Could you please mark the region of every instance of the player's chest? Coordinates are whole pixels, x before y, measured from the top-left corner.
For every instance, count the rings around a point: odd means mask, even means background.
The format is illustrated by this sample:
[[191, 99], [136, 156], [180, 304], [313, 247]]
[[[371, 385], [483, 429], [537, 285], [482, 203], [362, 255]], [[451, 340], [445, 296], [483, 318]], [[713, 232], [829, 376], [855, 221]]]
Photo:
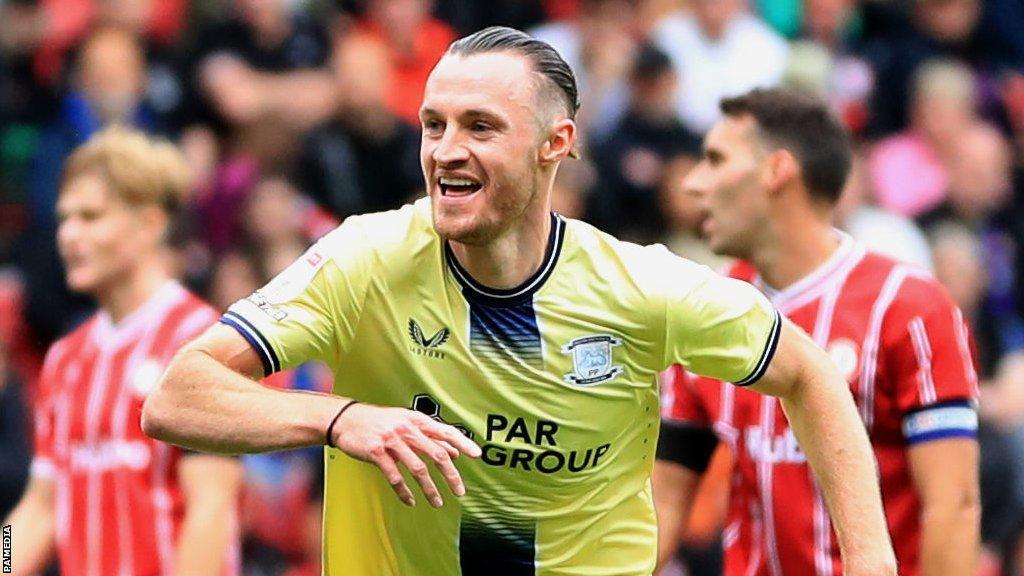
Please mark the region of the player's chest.
[[654, 359], [655, 343], [652, 337], [623, 322], [582, 310], [570, 310], [534, 299], [510, 305], [490, 306], [453, 299], [448, 301], [408, 300], [394, 303], [377, 311], [372, 330], [360, 342], [367, 349], [374, 347], [388, 352], [395, 365], [417, 373], [487, 379], [510, 380], [543, 389], [591, 389], [596, 391], [653, 385], [656, 366]]
[[165, 359], [150, 356], [130, 348], [97, 352], [73, 360], [56, 375], [56, 392], [53, 399], [53, 429], [56, 449], [73, 471], [103, 470], [124, 466], [141, 469], [148, 465], [151, 442], [141, 431], [141, 409], [146, 397], [156, 386], [166, 366]]
[[513, 306], [481, 306], [454, 299], [445, 302], [421, 301], [392, 302], [389, 308], [378, 308], [372, 330], [366, 330], [342, 363], [354, 369], [339, 376], [338, 391], [363, 395], [367, 400], [418, 409], [455, 424], [464, 423], [481, 433], [516, 441], [562, 439], [596, 430], [619, 431], [647, 409], [654, 418], [657, 414], [656, 364], [653, 360], [653, 343], [626, 325], [532, 300]]
[[[860, 414], [883, 407], [889, 401], [879, 383], [885, 380], [884, 362], [879, 362], [885, 353], [880, 338], [881, 327], [872, 323], [869, 309], [849, 302], [820, 300], [796, 310], [784, 311], [789, 319], [808, 333], [827, 354], [850, 388]], [[743, 388], [729, 389], [727, 384], [711, 393], [712, 409], [720, 436], [734, 445], [740, 460], [753, 469], [762, 464], [782, 464], [805, 465], [806, 458], [778, 400]]]
[[879, 357], [884, 353], [880, 341], [882, 328], [880, 315], [872, 313], [871, 300], [855, 294], [822, 298], [793, 310], [782, 309], [784, 315], [809, 334], [817, 345], [824, 349], [839, 372], [850, 386], [855, 395], [860, 393], [862, 380], [876, 377]]

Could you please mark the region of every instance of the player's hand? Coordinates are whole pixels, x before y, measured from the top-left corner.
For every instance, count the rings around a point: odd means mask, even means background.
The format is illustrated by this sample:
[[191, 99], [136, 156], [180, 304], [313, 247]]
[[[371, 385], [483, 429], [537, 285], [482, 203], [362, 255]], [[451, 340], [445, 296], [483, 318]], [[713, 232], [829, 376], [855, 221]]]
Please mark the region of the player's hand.
[[333, 431], [333, 444], [351, 457], [377, 465], [402, 501], [413, 507], [415, 500], [398, 466], [400, 462], [418, 482], [429, 502], [436, 507], [443, 506], [443, 500], [430, 474], [426, 459], [431, 460], [442, 474], [452, 492], [459, 497], [465, 494], [465, 487], [461, 477], [452, 460], [462, 453], [477, 458], [481, 453], [480, 447], [452, 426], [437, 421], [419, 412], [400, 408], [392, 408], [356, 403], [341, 416]]

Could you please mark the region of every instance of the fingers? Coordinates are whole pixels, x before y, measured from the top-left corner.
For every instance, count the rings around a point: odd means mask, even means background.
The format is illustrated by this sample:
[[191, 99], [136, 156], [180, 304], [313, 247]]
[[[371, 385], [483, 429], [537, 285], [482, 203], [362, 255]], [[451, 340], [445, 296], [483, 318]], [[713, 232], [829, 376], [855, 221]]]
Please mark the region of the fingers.
[[446, 442], [431, 439], [418, 430], [414, 430], [411, 435], [410, 444], [419, 452], [429, 457], [440, 471], [453, 494], [460, 496], [465, 495], [465, 487], [460, 474], [452, 462], [452, 454], [441, 444]]
[[442, 446], [449, 454], [452, 459], [457, 458], [460, 453], [458, 449], [453, 446], [449, 443], [443, 440], [436, 440], [436, 442]]
[[421, 422], [420, 428], [428, 437], [437, 441], [444, 441], [455, 448], [460, 452], [475, 458], [481, 456], [481, 450], [479, 446], [462, 433], [450, 425], [440, 423], [428, 418], [427, 420]]
[[[389, 452], [399, 461], [400, 461], [417, 481], [428, 500], [435, 508], [443, 506], [443, 500], [430, 475], [428, 465], [403, 441], [396, 441], [388, 447]], [[441, 448], [437, 447], [436, 452], [444, 452]]]
[[415, 506], [415, 500], [401, 473], [392, 457], [385, 450], [381, 450], [380, 453], [374, 456], [373, 461], [380, 469], [384, 474], [387, 480], [400, 499], [408, 506]]

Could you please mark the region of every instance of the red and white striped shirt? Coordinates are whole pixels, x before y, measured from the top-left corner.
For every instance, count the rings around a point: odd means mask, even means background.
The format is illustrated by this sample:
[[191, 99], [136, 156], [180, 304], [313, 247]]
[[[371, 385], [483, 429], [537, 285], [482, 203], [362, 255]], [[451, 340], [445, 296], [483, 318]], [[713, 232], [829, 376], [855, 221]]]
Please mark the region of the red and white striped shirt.
[[[910, 475], [906, 448], [911, 444], [941, 437], [976, 436], [977, 418], [974, 409], [977, 386], [964, 318], [942, 287], [927, 272], [866, 251], [844, 235], [841, 247], [831, 259], [812, 274], [782, 292], [766, 288], [749, 264], [735, 264], [729, 275], [754, 283], [769, 295], [778, 309], [826, 349], [851, 386], [880, 468], [883, 503], [902, 575], [919, 575], [920, 502]], [[736, 458], [724, 541], [726, 576], [842, 575], [839, 550], [821, 494], [777, 400], [734, 385], [694, 376], [676, 366], [663, 374], [664, 416], [671, 420], [712, 427], [720, 439], [729, 444]]]
[[[218, 319], [214, 310], [175, 282], [168, 282], [139, 309], [114, 326], [108, 314], [101, 311], [49, 349], [41, 376], [41, 394], [36, 417], [33, 475], [55, 480], [57, 542], [62, 573], [71, 576], [140, 576], [172, 574], [176, 538], [184, 515], [184, 501], [177, 474], [183, 450], [147, 437], [141, 429], [141, 409], [145, 397], [154, 388], [175, 351]], [[233, 549], [228, 563], [233, 573], [237, 564], [237, 549]]]

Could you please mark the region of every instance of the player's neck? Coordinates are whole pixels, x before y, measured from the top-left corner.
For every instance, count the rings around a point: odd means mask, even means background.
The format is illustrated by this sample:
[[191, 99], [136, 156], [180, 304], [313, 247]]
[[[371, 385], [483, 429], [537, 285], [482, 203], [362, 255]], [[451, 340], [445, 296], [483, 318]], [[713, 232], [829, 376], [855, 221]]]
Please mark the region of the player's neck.
[[140, 308], [155, 295], [158, 290], [171, 279], [166, 272], [163, 266], [150, 263], [137, 267], [125, 277], [100, 290], [96, 297], [100, 307], [110, 315], [111, 320], [115, 325]]
[[450, 246], [458, 262], [475, 281], [485, 286], [497, 289], [506, 289], [518, 287], [525, 282], [540, 269], [543, 264], [548, 245], [552, 222], [548, 214], [538, 218], [528, 218], [529, 222], [512, 230], [491, 242], [481, 245], [472, 245], [451, 241]]
[[771, 234], [772, 238], [762, 244], [751, 256], [751, 260], [765, 284], [776, 290], [783, 290], [811, 274], [827, 261], [834, 254], [841, 244], [841, 240], [834, 234], [831, 226], [828, 222], [815, 220], [795, 226], [789, 224], [777, 226], [776, 233]]

